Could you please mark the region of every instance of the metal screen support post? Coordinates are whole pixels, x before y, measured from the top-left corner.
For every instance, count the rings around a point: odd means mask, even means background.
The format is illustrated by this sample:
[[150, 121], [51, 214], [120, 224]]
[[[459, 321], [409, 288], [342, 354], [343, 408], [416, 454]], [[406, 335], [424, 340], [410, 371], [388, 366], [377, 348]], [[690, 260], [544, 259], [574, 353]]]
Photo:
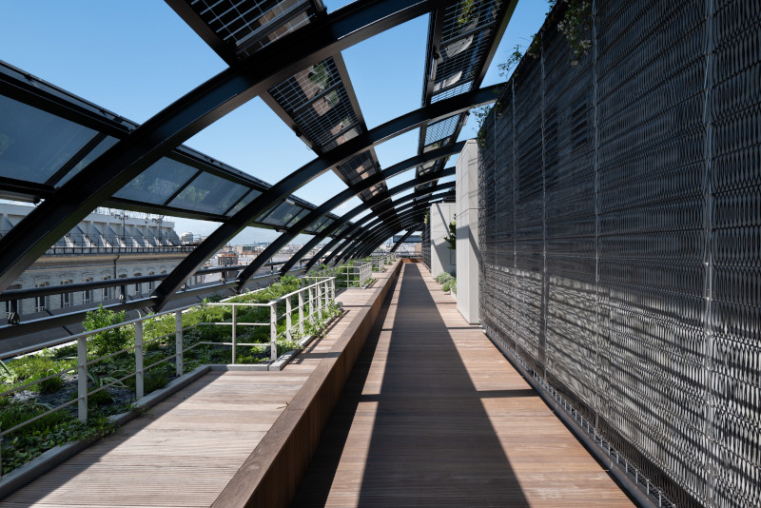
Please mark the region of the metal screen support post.
[[87, 397], [88, 391], [87, 358], [87, 336], [82, 336], [77, 338], [78, 384], [78, 418], [82, 423], [87, 423], [88, 405]]
[[183, 341], [182, 318], [182, 311], [175, 312], [175, 324], [176, 346], [176, 373], [178, 377], [183, 376]]
[[135, 359], [136, 385], [135, 391], [136, 393], [136, 400], [141, 400], [144, 396], [144, 374], [143, 351], [143, 333], [144, 329], [142, 320], [135, 323], [135, 351], [134, 349]]
[[305, 332], [304, 327], [304, 322], [303, 308], [304, 306], [303, 291], [299, 291], [298, 296], [299, 318], [299, 331], [301, 336], [303, 337]]
[[236, 364], [237, 354], [237, 313], [236, 311], [237, 307], [233, 302], [232, 307], [232, 335], [231, 333], [232, 341], [232, 347], [231, 362], [233, 365]]
[[270, 303], [270, 334], [271, 354], [271, 358], [274, 362], [277, 358], [277, 307], [276, 302]]
[[292, 319], [291, 315], [292, 311], [291, 300], [291, 296], [287, 296], [285, 300], [286, 304], [286, 335], [288, 340], [292, 340]]

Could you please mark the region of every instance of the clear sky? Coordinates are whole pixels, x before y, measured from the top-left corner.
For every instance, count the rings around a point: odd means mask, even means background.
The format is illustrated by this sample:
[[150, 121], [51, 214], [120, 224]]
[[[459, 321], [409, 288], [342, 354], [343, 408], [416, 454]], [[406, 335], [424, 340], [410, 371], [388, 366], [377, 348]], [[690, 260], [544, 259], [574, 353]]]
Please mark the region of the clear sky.
[[[142, 123], [181, 96], [225, 69], [225, 63], [161, 0], [35, 0], [13, 1], [0, 1], [0, 59], [134, 121]], [[388, 31], [344, 51], [343, 55], [367, 125], [371, 128], [421, 106], [428, 17], [424, 16]], [[316, 156], [260, 99], [256, 98], [194, 136], [186, 144], [241, 170], [273, 184]], [[504, 81], [496, 65], [506, 60], [516, 44], [527, 45], [544, 20], [547, 10], [547, 0], [520, 0], [484, 82], [488, 85]], [[375, 148], [383, 168], [416, 155], [418, 134], [416, 130]], [[299, 191], [297, 195], [315, 204], [321, 204], [346, 186], [331, 172], [320, 177]], [[274, 240], [277, 232], [250, 228], [236, 238], [236, 243]], [[188, 230], [207, 235], [217, 226], [213, 223], [176, 219], [178, 232]], [[475, 123], [472, 115], [460, 138], [476, 137]], [[329, 13], [347, 4], [349, 0], [324, 0]], [[360, 203], [355, 197], [334, 212], [340, 215]], [[413, 172], [393, 181], [394, 186], [411, 177]]]

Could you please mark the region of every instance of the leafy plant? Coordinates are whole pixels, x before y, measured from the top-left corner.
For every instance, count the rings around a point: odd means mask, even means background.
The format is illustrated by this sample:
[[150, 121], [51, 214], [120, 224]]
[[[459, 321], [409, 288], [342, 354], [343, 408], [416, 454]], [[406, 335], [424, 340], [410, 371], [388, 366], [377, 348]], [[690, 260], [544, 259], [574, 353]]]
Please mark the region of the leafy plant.
[[[131, 332], [123, 327], [118, 327], [112, 329], [99, 332], [93, 334], [88, 342], [88, 354], [96, 358], [112, 354], [126, 348], [131, 337]], [[124, 311], [118, 313], [107, 309], [100, 305], [97, 309], [87, 312], [83, 325], [86, 330], [91, 331], [120, 323], [124, 321], [125, 314]]]
[[65, 382], [57, 369], [50, 369], [50, 370], [41, 372], [42, 377], [46, 377], [55, 374], [54, 376], [33, 386], [41, 393], [48, 394], [56, 393], [65, 387]]
[[448, 227], [449, 230], [448, 235], [444, 239], [447, 243], [450, 250], [456, 250], [456, 220], [453, 220]]

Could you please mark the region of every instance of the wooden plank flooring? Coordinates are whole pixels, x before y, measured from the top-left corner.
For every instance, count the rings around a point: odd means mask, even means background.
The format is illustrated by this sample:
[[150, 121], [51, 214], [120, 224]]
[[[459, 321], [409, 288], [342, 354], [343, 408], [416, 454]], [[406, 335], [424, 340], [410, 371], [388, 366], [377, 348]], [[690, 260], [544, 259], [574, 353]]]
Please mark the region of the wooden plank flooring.
[[452, 296], [444, 294], [422, 265], [405, 264], [389, 308], [380, 317], [350, 378], [294, 503], [298, 507], [380, 507], [585, 506], [632, 506], [631, 501], [563, 425], [478, 328], [469, 326], [459, 314]]
[[[16, 508], [33, 506], [43, 508], [66, 507], [207, 507], [211, 505], [304, 384], [309, 375], [327, 354], [361, 308], [367, 305], [374, 291], [349, 289], [337, 297], [348, 312], [333, 324], [324, 338], [314, 342], [281, 372], [211, 372], [126, 425], [117, 433], [104, 439], [0, 502], [0, 507]], [[377, 278], [387, 278], [390, 274], [373, 274]]]

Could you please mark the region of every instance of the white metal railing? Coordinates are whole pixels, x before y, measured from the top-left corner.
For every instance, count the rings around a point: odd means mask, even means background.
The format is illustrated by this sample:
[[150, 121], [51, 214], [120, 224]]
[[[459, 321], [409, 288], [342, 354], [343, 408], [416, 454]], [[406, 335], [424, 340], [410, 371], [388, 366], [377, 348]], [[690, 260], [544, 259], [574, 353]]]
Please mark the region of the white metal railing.
[[343, 269], [336, 273], [336, 277], [345, 282], [347, 287], [367, 287], [372, 280], [372, 261], [356, 261], [341, 267]]
[[[232, 347], [232, 364], [236, 364], [237, 346], [258, 346], [260, 343], [237, 343], [238, 334], [236, 329], [240, 326], [247, 327], [269, 327], [270, 344], [270, 356], [273, 361], [277, 359], [277, 340], [282, 337], [292, 341], [294, 336], [294, 329], [298, 329], [297, 333], [299, 337], [305, 337], [305, 323], [308, 322], [312, 325], [321, 320], [329, 305], [335, 301], [335, 277], [320, 277], [306, 276], [305, 279], [317, 281], [271, 301], [262, 303], [254, 303], [227, 301], [207, 304], [218, 307], [231, 307], [232, 320], [228, 322], [216, 322], [198, 323], [204, 326], [232, 326], [231, 342], [202, 342], [196, 343], [193, 347], [204, 344], [227, 345]], [[238, 320], [239, 308], [269, 308], [268, 322], [242, 322]], [[278, 332], [278, 323], [284, 319], [285, 328], [282, 332]], [[284, 303], [284, 313], [278, 314], [280, 303]], [[294, 311], [298, 314], [294, 322]]]
[[[216, 303], [205, 304], [209, 306], [232, 306], [232, 322], [198, 322], [183, 328], [182, 315], [195, 308], [202, 308], [197, 304], [149, 315], [73, 335], [65, 339], [65, 344], [77, 343], [76, 365], [66, 368], [42, 378], [15, 386], [0, 393], [0, 398], [12, 395], [22, 390], [26, 390], [57, 377], [77, 373], [76, 398], [57, 406], [7, 429], [0, 429], [0, 442], [7, 435], [65, 408], [77, 404], [77, 416], [82, 423], [88, 420], [88, 401], [94, 394], [115, 386], [123, 387], [126, 380], [135, 377], [135, 399], [139, 402], [145, 395], [145, 374], [150, 369], [174, 359], [177, 377], [184, 375], [184, 357], [187, 352], [201, 345], [232, 346], [232, 364], [236, 363], [236, 346], [256, 346], [261, 344], [246, 344], [237, 342], [237, 326], [270, 326], [270, 342], [271, 360], [277, 360], [277, 341], [281, 336], [291, 340], [295, 335], [294, 329], [302, 338], [306, 331], [305, 322], [313, 326], [320, 321], [331, 303], [335, 302], [336, 290], [335, 277], [321, 277], [307, 276], [307, 280], [317, 280], [299, 289], [268, 302], [253, 303], [226, 301], [241, 298], [241, 294]], [[88, 340], [99, 334], [124, 327], [131, 328], [134, 334], [134, 344], [112, 353], [96, 358], [88, 357]], [[100, 383], [96, 386], [88, 387], [89, 371], [91, 366], [126, 353], [133, 353], [135, 370], [117, 378], [110, 377], [108, 383]], [[202, 325], [232, 326], [232, 342], [197, 341], [187, 347], [184, 340], [184, 332]], [[175, 351], [148, 365], [144, 365], [146, 346], [152, 343], [160, 343], [173, 335], [175, 340]], [[145, 340], [145, 322], [159, 320], [174, 313], [174, 332]], [[237, 310], [241, 307], [270, 307], [269, 320], [265, 323], [249, 323], [237, 321]], [[279, 320], [284, 320], [285, 328], [282, 333], [277, 332]], [[278, 315], [278, 304], [283, 303], [285, 312]], [[263, 288], [243, 295], [248, 296], [269, 289]], [[0, 449], [0, 465], [2, 462], [2, 454]]]

